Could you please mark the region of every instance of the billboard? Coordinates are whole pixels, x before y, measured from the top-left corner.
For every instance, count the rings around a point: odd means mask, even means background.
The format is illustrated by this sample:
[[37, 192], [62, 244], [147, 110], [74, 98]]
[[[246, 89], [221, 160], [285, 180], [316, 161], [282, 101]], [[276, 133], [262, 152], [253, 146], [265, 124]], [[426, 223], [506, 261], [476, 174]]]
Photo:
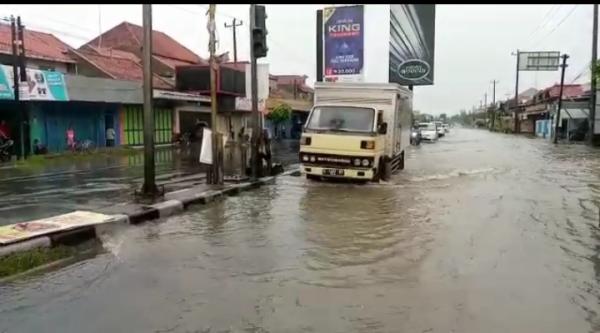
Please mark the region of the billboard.
[[557, 71], [559, 68], [560, 56], [560, 52], [556, 51], [536, 52], [524, 52], [518, 51], [519, 60], [519, 66], [518, 71]]
[[[22, 82], [19, 90], [21, 100], [67, 101], [69, 100], [63, 73], [59, 72], [49, 71], [27, 68], [26, 70], [27, 78], [27, 82]], [[0, 99], [14, 99], [13, 70], [12, 66], [0, 65]]]
[[434, 80], [434, 52], [435, 30], [435, 5], [401, 5], [391, 4], [390, 9], [390, 29], [389, 52], [389, 82], [394, 82], [403, 85], [432, 85]]
[[363, 5], [355, 5], [353, 6], [331, 7], [324, 8], [323, 15], [324, 80], [329, 81], [357, 82], [362, 80], [364, 61], [364, 9]]

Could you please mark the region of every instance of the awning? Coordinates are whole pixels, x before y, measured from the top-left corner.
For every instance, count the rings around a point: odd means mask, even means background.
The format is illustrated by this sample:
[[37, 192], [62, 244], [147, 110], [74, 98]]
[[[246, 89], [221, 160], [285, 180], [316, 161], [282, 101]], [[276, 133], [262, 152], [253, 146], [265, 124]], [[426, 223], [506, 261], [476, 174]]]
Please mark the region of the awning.
[[170, 91], [165, 90], [153, 89], [153, 95], [154, 99], [158, 99], [175, 100], [184, 101], [201, 102], [210, 103], [211, 99], [207, 96], [182, 92]]

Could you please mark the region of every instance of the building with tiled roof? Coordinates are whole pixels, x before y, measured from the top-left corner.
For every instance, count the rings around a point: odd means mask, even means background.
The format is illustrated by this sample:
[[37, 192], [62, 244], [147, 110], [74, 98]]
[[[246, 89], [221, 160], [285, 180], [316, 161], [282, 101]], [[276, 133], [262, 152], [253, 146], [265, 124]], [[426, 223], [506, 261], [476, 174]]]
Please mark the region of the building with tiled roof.
[[[23, 35], [28, 68], [33, 68], [50, 70], [54, 70], [66, 73], [71, 73], [75, 72], [75, 68], [76, 60], [71, 57], [68, 51], [73, 48], [51, 34], [25, 28]], [[11, 25], [0, 23], [0, 63], [10, 65], [12, 63]]]

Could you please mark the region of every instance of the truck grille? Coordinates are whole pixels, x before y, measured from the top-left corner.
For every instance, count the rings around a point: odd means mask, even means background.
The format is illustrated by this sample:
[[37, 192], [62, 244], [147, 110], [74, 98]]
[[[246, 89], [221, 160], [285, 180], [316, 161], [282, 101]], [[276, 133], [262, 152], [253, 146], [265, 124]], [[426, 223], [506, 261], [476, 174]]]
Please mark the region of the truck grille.
[[[366, 167], [373, 167], [373, 158], [371, 157], [350, 156], [340, 155], [320, 154], [304, 153], [300, 153], [299, 156], [301, 163], [309, 165], [316, 165], [324, 167], [359, 167], [363, 168]], [[356, 166], [354, 163], [354, 159], [360, 159], [361, 163], [360, 166]], [[367, 159], [369, 162], [368, 166], [364, 166], [361, 161]]]

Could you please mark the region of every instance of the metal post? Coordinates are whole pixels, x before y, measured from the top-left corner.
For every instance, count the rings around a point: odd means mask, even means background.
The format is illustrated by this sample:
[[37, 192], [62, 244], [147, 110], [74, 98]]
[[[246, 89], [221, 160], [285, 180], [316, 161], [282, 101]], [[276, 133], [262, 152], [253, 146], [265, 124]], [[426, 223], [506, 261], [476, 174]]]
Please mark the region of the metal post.
[[515, 115], [514, 124], [514, 133], [518, 133], [520, 132], [519, 123], [519, 111], [518, 113], [519, 100], [518, 95], [519, 95], [518, 91], [519, 83], [519, 70], [520, 52], [521, 51], [517, 50], [516, 57], [517, 57], [516, 66], [516, 71], [515, 92], [515, 107], [514, 111]]
[[558, 130], [560, 122], [560, 116], [562, 104], [562, 99], [564, 82], [564, 78], [567, 65], [566, 62], [569, 57], [566, 53], [562, 56], [563, 60], [561, 67], [562, 69], [561, 76], [561, 80], [559, 94], [558, 106], [556, 116], [555, 130], [554, 141], [555, 145], [558, 141]]
[[593, 4], [593, 24], [592, 47], [591, 79], [590, 113], [589, 128], [588, 140], [589, 144], [594, 144], [594, 139], [596, 111], [597, 80], [596, 76], [597, 66], [597, 51], [598, 29], [598, 4]]
[[[24, 41], [24, 28], [21, 23], [21, 19], [19, 15], [17, 18], [17, 31], [19, 55], [19, 74], [20, 82], [27, 82], [26, 65], [26, 57]], [[21, 106], [19, 116], [19, 121], [21, 148], [23, 159], [27, 158], [28, 155], [25, 143], [26, 138], [25, 134], [25, 130], [28, 129], [25, 125], [27, 124], [29, 117], [28, 107], [28, 103], [21, 97]]]
[[217, 102], [216, 85], [218, 65], [215, 54], [216, 52], [216, 39], [215, 32], [216, 28], [215, 21], [216, 4], [209, 4], [209, 19], [208, 28], [210, 35], [209, 45], [210, 59], [210, 78], [211, 100], [211, 119], [212, 141], [212, 163], [210, 168], [210, 172], [207, 178], [209, 184], [223, 184], [223, 179], [221, 169], [222, 154], [220, 154], [221, 142], [218, 131]]
[[143, 194], [149, 196], [153, 196], [158, 192], [155, 181], [154, 136], [154, 115], [153, 111], [152, 60], [152, 9], [151, 4], [143, 4], [143, 93], [144, 107], [143, 111], [144, 133], [144, 183], [142, 189]]
[[255, 27], [255, 11], [256, 5], [252, 4], [250, 7], [250, 33], [251, 55], [251, 90], [253, 125], [251, 143], [252, 147], [251, 147], [252, 179], [256, 180], [259, 176], [261, 172], [262, 162], [259, 157], [259, 148], [261, 133], [260, 115], [258, 110], [257, 71], [257, 59], [253, 48], [254, 42], [253, 30]]

